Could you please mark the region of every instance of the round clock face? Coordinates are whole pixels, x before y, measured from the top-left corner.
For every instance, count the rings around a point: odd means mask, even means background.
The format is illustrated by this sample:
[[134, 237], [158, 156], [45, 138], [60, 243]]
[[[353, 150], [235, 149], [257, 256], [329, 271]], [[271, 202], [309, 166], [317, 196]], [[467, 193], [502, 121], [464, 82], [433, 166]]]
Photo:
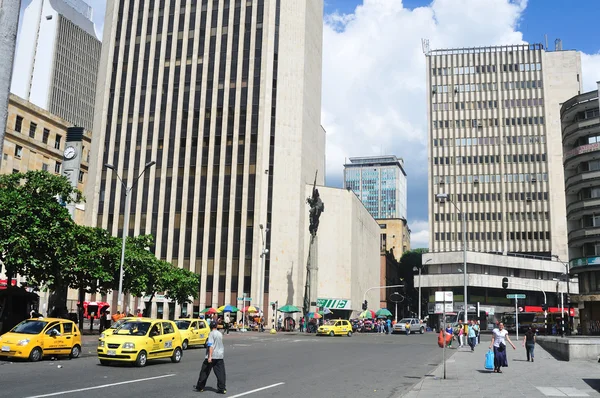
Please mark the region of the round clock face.
[[69, 160], [74, 158], [76, 155], [76, 151], [74, 147], [70, 146], [66, 148], [64, 152], [64, 157]]

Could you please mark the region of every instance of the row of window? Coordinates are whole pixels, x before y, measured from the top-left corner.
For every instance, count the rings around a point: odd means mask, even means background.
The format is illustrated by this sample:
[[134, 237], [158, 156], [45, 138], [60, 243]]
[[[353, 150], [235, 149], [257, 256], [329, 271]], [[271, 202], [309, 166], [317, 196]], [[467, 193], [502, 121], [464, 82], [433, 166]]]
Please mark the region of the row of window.
[[[487, 183], [502, 182], [502, 174], [486, 174], [482, 175], [468, 175], [446, 176], [434, 176], [433, 181], [434, 185], [448, 183], [448, 184], [457, 183]], [[548, 173], [516, 173], [514, 174], [504, 174], [504, 182], [527, 182], [548, 181]]]
[[[433, 128], [436, 129], [461, 128], [472, 128], [495, 127], [499, 126], [497, 117], [492, 119], [469, 119], [453, 120], [433, 120]], [[544, 116], [530, 116], [528, 117], [505, 118], [505, 126], [516, 126], [539, 125], [544, 125]]]
[[[461, 75], [491, 73], [495, 73], [497, 70], [497, 65], [479, 65], [475, 66], [452, 67], [432, 68], [432, 76]], [[531, 71], [541, 71], [541, 63], [522, 63], [520, 64], [502, 64], [502, 72]]]
[[451, 120], [433, 120], [433, 128], [440, 128], [440, 129], [453, 127], [458, 128], [465, 128], [469, 127], [472, 128], [495, 127], [499, 126], [497, 118], [492, 118], [488, 119], [468, 119], [454, 120], [454, 124]]
[[[434, 157], [434, 165], [447, 165], [454, 164], [458, 165], [463, 164], [491, 164], [500, 163], [500, 155], [480, 155], [478, 156]], [[542, 154], [534, 154], [504, 155], [504, 163], [513, 163], [546, 162], [546, 153]], [[596, 169], [600, 169], [600, 161], [596, 161], [597, 165]]]
[[[17, 115], [16, 117], [14, 130], [20, 133], [22, 132], [23, 124], [23, 117]], [[34, 122], [30, 122], [29, 131], [29, 137], [35, 139], [38, 125]], [[48, 143], [50, 132], [48, 128], [44, 128], [42, 134], [42, 141], [45, 145]], [[61, 144], [62, 136], [58, 134], [56, 134], [54, 145], [54, 149], [60, 149]]]
[[[496, 109], [498, 106], [498, 100], [489, 100], [487, 101], [466, 101], [454, 102], [454, 110], [487, 109]], [[433, 103], [432, 105], [433, 111], [451, 110], [451, 102], [442, 102], [440, 103]]]
[[[498, 91], [498, 84], [495, 82], [488, 82], [486, 83], [470, 83], [450, 85], [432, 85], [432, 94], [443, 93], [448, 93], [452, 92], [456, 93], [469, 92], [477, 92]], [[526, 80], [522, 81], [511, 81], [503, 82], [502, 84], [505, 90], [532, 89], [543, 88], [542, 80]]]
[[543, 106], [544, 104], [543, 98], [530, 98], [526, 99], [505, 99], [504, 102], [504, 107], [509, 108], [522, 107], [526, 107]]
[[528, 81], [515, 81], [503, 82], [504, 88], [506, 90], [531, 89], [542, 88], [543, 88], [543, 85], [542, 80], [530, 80], [532, 81], [526, 80]]
[[[511, 232], [507, 235], [509, 240], [550, 240], [550, 231], [536, 231], [530, 232]], [[472, 241], [489, 241], [502, 240], [503, 238], [502, 232], [471, 232], [467, 234], [467, 240]], [[462, 232], [455, 233], [445, 232], [435, 232], [435, 241], [462, 241]]]
[[532, 221], [545, 220], [549, 220], [549, 212], [506, 212], [506, 218], [510, 221]]
[[453, 141], [455, 146], [459, 147], [464, 146], [473, 146], [496, 145], [503, 143], [506, 145], [515, 144], [525, 144], [546, 143], [545, 136], [539, 135], [531, 135], [527, 136], [505, 136], [502, 141], [500, 137], [461, 138], [453, 140], [451, 139], [433, 139], [433, 147], [448, 147], [452, 146]]
[[[502, 221], [502, 213], [491, 212], [482, 212], [480, 213], [467, 213], [467, 220], [470, 221]], [[457, 221], [462, 221], [462, 214], [450, 213], [436, 213], [434, 217], [436, 221], [454, 221], [455, 219], [454, 215], [456, 214]]]

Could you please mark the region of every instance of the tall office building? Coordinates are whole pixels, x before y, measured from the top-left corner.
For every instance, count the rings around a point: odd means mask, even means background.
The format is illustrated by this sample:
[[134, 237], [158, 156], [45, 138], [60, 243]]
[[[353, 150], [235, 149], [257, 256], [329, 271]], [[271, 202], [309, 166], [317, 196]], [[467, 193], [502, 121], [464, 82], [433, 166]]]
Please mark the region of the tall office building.
[[[435, 50], [427, 54], [428, 119], [429, 125], [429, 247], [433, 254], [426, 256], [430, 273], [422, 279], [423, 287], [456, 287], [455, 301], [462, 302], [463, 275], [451, 275], [464, 271], [462, 253], [454, 257], [445, 252], [461, 251], [466, 237], [468, 272], [466, 284], [472, 291], [469, 303], [478, 301], [500, 305], [510, 305], [501, 288], [502, 277], [510, 277], [515, 290], [529, 285], [531, 290], [555, 291], [556, 286], [552, 279], [565, 272], [563, 264], [553, 259], [567, 259], [567, 240], [560, 118], [560, 104], [581, 91], [581, 55], [574, 51], [547, 52], [541, 44], [525, 45]], [[541, 303], [541, 292], [528, 295], [527, 301]], [[462, 229], [462, 213], [466, 219], [466, 230]]]
[[407, 181], [403, 161], [395, 156], [374, 156], [372, 157], [352, 157], [344, 166], [344, 187], [353, 191], [359, 198], [372, 216], [376, 219], [401, 218], [407, 219]]
[[82, 0], [33, 0], [24, 11], [18, 41], [12, 77], [11, 92], [24, 99], [66, 120], [74, 125], [81, 126], [91, 132], [93, 124], [96, 83], [102, 43], [97, 39], [92, 18], [92, 8]]
[[[91, 204], [87, 220], [121, 237], [123, 226], [125, 197], [116, 172], [130, 185], [148, 162], [155, 161], [132, 192], [128, 235], [152, 234], [155, 238], [154, 254], [176, 266], [201, 274], [200, 297], [192, 306], [181, 307], [160, 298], [152, 306], [152, 315], [163, 316], [196, 312], [204, 307], [233, 303], [245, 293], [255, 305], [267, 307], [269, 301], [302, 303], [306, 240], [308, 236], [308, 208], [305, 202], [305, 188], [318, 171], [317, 184], [323, 184], [326, 136], [320, 124], [322, 53], [322, 1], [242, 0], [108, 0], [107, 5], [94, 128], [90, 174], [98, 177], [86, 197]], [[115, 172], [102, 167], [108, 163], [114, 165]]]

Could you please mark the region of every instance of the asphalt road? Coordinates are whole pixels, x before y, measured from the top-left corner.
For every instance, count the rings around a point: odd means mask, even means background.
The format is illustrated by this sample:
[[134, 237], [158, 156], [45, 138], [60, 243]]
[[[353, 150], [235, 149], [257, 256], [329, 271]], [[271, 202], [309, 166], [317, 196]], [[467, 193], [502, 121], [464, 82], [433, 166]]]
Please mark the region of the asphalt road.
[[[351, 337], [317, 337], [313, 335], [251, 333], [233, 333], [224, 337], [227, 378], [227, 396], [306, 398], [311, 397], [363, 396], [376, 397], [399, 397], [441, 362], [441, 351], [437, 346], [437, 336], [433, 333], [407, 336], [398, 335], [357, 334]], [[101, 367], [95, 355], [95, 339], [90, 336], [84, 341], [83, 356], [77, 359], [44, 360], [39, 363], [0, 361], [0, 397], [82, 397], [89, 398], [113, 396], [138, 397], [193, 397], [202, 394], [193, 390], [204, 355], [205, 349], [188, 349], [179, 365], [166, 360], [150, 362], [144, 369], [124, 365]], [[216, 395], [216, 378], [211, 374], [204, 395]]]

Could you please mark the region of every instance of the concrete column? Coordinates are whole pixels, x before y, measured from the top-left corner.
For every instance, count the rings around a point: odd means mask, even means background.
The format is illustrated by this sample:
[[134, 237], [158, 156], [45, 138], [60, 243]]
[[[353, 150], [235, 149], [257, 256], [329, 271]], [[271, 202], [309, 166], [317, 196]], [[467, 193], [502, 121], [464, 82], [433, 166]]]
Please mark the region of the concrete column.
[[14, 58], [21, 0], [0, 0], [0, 55], [0, 86], [0, 165], [3, 157], [3, 147], [8, 111], [8, 105]]

